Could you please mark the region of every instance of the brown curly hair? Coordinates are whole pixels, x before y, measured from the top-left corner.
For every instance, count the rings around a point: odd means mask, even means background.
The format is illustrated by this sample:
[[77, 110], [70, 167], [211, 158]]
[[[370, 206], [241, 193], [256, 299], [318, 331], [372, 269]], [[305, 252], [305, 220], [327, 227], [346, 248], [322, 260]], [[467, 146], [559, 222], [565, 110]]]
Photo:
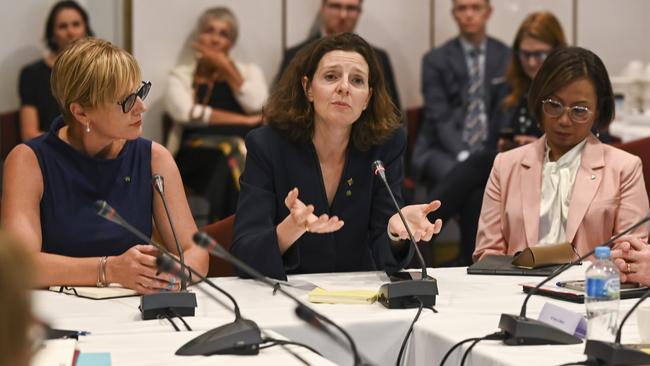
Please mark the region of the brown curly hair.
[[384, 79], [379, 62], [371, 46], [360, 36], [350, 33], [343, 33], [322, 38], [302, 48], [293, 59], [273, 90], [264, 109], [264, 119], [268, 121], [270, 125], [284, 132], [290, 140], [303, 143], [312, 140], [314, 132], [314, 109], [312, 103], [308, 100], [302, 85], [303, 76], [307, 78], [308, 87], [312, 81], [320, 61], [326, 53], [337, 50], [355, 52], [361, 55], [369, 65], [369, 87], [373, 90], [367, 107], [353, 124], [351, 136], [352, 144], [361, 151], [366, 151], [372, 146], [382, 144], [400, 125], [400, 120], [396, 113], [396, 108], [392, 102], [386, 89]]

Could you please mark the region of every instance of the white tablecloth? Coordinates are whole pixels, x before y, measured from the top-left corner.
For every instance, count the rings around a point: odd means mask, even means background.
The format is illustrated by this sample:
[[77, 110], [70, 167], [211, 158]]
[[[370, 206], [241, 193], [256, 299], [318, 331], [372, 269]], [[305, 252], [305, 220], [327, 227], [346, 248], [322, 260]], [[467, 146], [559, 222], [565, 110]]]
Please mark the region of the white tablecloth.
[[[140, 301], [138, 297], [106, 300], [89, 300], [46, 291], [35, 291], [35, 307], [37, 314], [58, 328], [84, 330], [90, 331], [92, 336], [80, 338], [82, 350], [97, 352], [108, 351], [114, 355], [114, 365], [133, 364], [149, 360], [148, 354], [153, 354], [151, 364], [172, 363], [176, 358], [173, 354], [184, 342], [205, 331], [232, 321], [234, 315], [196, 290], [199, 305], [195, 317], [185, 318], [195, 332], [175, 332], [166, 320], [142, 321], [137, 307]], [[438, 315], [425, 310], [415, 327], [406, 355], [408, 365], [437, 365], [450, 347], [462, 339], [482, 336], [496, 331], [501, 312], [518, 314], [524, 295], [519, 284], [540, 281], [540, 277], [485, 276], [467, 275], [465, 268], [428, 269], [438, 279], [439, 293], [436, 307]], [[278, 294], [274, 296], [268, 287], [255, 281], [232, 278], [217, 278], [216, 283], [231, 293], [238, 300], [244, 316], [255, 321], [261, 328], [274, 331], [290, 339], [311, 345], [328, 359], [338, 364], [351, 365], [351, 357], [337, 344], [299, 320], [293, 313], [295, 307], [292, 301]], [[311, 304], [317, 309], [345, 328], [356, 341], [362, 353], [378, 365], [394, 365], [401, 342], [415, 313], [416, 309], [390, 310], [376, 303], [369, 305], [341, 305]], [[584, 360], [584, 344], [571, 346], [506, 346], [496, 341], [484, 341], [474, 348], [467, 365], [555, 365], [566, 362]], [[291, 276], [290, 282], [305, 281], [337, 288], [376, 288], [387, 280], [384, 274], [376, 272], [320, 274]], [[584, 314], [584, 306], [534, 295], [528, 304], [528, 315], [536, 319], [545, 301]], [[626, 342], [638, 341], [635, 316], [631, 316], [624, 330], [622, 339]], [[586, 266], [582, 265], [562, 275], [560, 279], [583, 279]], [[268, 355], [281, 364], [294, 358], [277, 348]], [[458, 350], [448, 361], [447, 365], [458, 365], [462, 351]], [[306, 300], [307, 292], [303, 290], [289, 289], [300, 298]], [[635, 300], [622, 300], [621, 311], [629, 309]], [[183, 364], [189, 361], [204, 363], [203, 358], [182, 358]], [[245, 362], [253, 362], [251, 358], [234, 357]], [[277, 364], [272, 360], [266, 364]]]
[[[499, 331], [498, 324], [501, 313], [519, 314], [525, 295], [520, 284], [541, 281], [541, 277], [496, 276], [467, 275], [464, 268], [432, 270], [439, 283], [440, 293], [437, 307], [439, 314], [425, 313], [415, 326], [412, 341], [409, 345], [408, 365], [438, 365], [446, 352], [456, 343], [467, 338], [480, 337]], [[508, 346], [499, 341], [483, 341], [471, 350], [465, 365], [558, 365], [570, 362], [585, 361], [584, 343], [576, 345]], [[552, 299], [542, 296], [532, 296], [527, 305], [527, 317], [537, 319], [544, 304], [548, 302], [585, 315], [585, 305]], [[636, 322], [634, 314], [627, 321], [623, 331], [622, 339], [624, 343], [633, 343], [639, 341]], [[584, 273], [589, 264], [584, 264], [573, 268], [551, 281], [584, 279]], [[461, 357], [470, 344], [466, 344], [461, 348], [457, 349], [447, 361], [445, 365], [459, 365]], [[621, 300], [619, 321], [626, 310], [632, 307], [636, 299]]]

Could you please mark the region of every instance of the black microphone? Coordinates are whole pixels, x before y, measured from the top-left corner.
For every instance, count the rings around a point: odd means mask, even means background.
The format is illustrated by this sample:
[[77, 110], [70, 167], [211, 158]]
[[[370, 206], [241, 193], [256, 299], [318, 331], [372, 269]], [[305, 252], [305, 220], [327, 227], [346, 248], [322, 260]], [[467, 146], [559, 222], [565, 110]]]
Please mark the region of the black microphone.
[[[145, 235], [126, 221], [106, 201], [98, 200], [94, 205], [98, 215], [124, 228], [142, 240], [156, 247], [160, 252], [157, 258], [157, 264], [161, 271], [170, 272], [186, 280], [188, 279], [185, 269], [213, 288], [227, 296], [234, 305], [235, 321], [209, 331], [185, 344], [175, 354], [180, 355], [240, 354], [259, 354], [259, 345], [262, 341], [259, 329], [255, 323], [242, 317], [237, 303], [231, 295], [195, 270], [170, 254], [165, 247]], [[142, 295], [140, 308], [143, 319], [155, 319], [159, 314], [166, 315], [170, 307], [177, 315], [186, 316], [188, 304], [193, 303], [189, 316], [193, 316], [196, 305], [196, 299], [195, 294], [188, 292], [161, 292], [161, 293]], [[220, 301], [209, 295], [213, 299], [230, 310]]]
[[[238, 304], [232, 295], [219, 287], [210, 280], [172, 256], [161, 252], [155, 260], [160, 271], [172, 274], [190, 280], [183, 268], [188, 269], [199, 279], [229, 298], [234, 306], [235, 321], [210, 330], [191, 340], [179, 348], [175, 354], [187, 356], [221, 354], [254, 355], [259, 354], [259, 345], [263, 342], [259, 326], [254, 321], [242, 317]], [[200, 286], [196, 287], [210, 298], [230, 310], [224, 303], [211, 293]]]
[[[179, 243], [173, 222], [173, 221], [169, 212], [168, 207], [164, 193], [164, 179], [161, 175], [155, 174], [152, 178], [152, 184], [160, 196], [163, 203], [164, 208], [172, 233], [179, 256], [181, 263], [185, 263], [184, 257], [184, 253]], [[185, 275], [181, 280], [181, 291], [185, 291], [187, 288], [187, 282], [185, 279]]]
[[434, 307], [438, 291], [436, 279], [428, 276], [425, 262], [414, 238], [410, 228], [402, 212], [386, 179], [384, 167], [382, 161], [377, 160], [372, 163], [372, 168], [373, 174], [377, 175], [384, 184], [389, 194], [401, 220], [406, 229], [411, 243], [418, 257], [421, 267], [421, 279], [417, 280], [403, 280], [396, 282], [392, 282], [381, 285], [378, 294], [378, 301], [387, 308], [409, 308], [418, 307], [422, 304], [425, 307]]
[[650, 355], [633, 346], [628, 346], [620, 344], [621, 333], [623, 325], [636, 308], [650, 295], [650, 289], [644, 293], [644, 294], [625, 315], [617, 331], [616, 338], [613, 343], [596, 340], [587, 340], [584, 353], [588, 356], [587, 364], [600, 365], [645, 365], [650, 364]]
[[587, 340], [584, 353], [588, 356], [588, 363], [598, 365], [606, 364], [607, 365], [633, 365], [650, 364], [650, 355], [633, 346], [631, 347], [621, 344], [621, 339], [622, 329], [627, 320], [630, 316], [644, 300], [650, 296], [650, 289], [648, 289], [625, 315], [618, 328], [615, 339], [613, 343], [596, 340]]
[[[181, 316], [194, 316], [197, 303], [195, 294], [185, 290], [180, 292], [162, 292], [142, 295], [140, 307], [141, 315], [143, 320], [148, 320], [167, 315], [170, 308]], [[167, 252], [160, 244], [156, 243], [130, 224], [120, 216], [114, 208], [109, 205], [106, 201], [98, 200], [94, 205], [98, 215], [124, 228], [142, 240], [157, 247], [160, 250]]]
[[360, 354], [352, 337], [341, 327], [333, 321], [305, 304], [291, 293], [285, 290], [253, 268], [233, 255], [225, 249], [206, 233], [202, 232], [196, 232], [193, 237], [194, 242], [214, 255], [231, 263], [240, 270], [255, 279], [278, 291], [295, 302], [297, 306], [295, 310], [296, 315], [302, 320], [313, 326], [317, 329], [323, 332], [339, 344], [343, 344], [343, 341], [323, 325], [322, 322], [326, 323], [335, 328], [344, 336], [354, 359], [354, 365], [369, 365], [370, 363]]
[[[521, 310], [519, 315], [509, 314], [502, 314], [499, 323], [499, 327], [506, 335], [505, 343], [511, 345], [533, 345], [556, 344], [577, 344], [582, 342], [579, 338], [564, 332], [555, 327], [534, 319], [530, 319], [526, 317], [526, 309], [527, 303], [531, 296], [537, 292], [542, 286], [565, 271], [572, 266], [581, 262], [588, 257], [594, 254], [595, 248], [573, 262], [566, 263], [557, 269], [529, 291], [522, 305]], [[614, 236], [600, 246], [610, 247], [615, 241], [650, 220], [650, 215], [643, 218], [636, 223], [625, 230]], [[588, 344], [596, 341], [587, 341]]]

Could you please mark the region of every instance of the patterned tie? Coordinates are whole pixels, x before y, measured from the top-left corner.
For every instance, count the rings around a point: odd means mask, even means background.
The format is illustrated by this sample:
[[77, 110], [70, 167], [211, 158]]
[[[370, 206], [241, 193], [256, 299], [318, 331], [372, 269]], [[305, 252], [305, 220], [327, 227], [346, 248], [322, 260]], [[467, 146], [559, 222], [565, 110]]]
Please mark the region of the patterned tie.
[[484, 88], [483, 87], [483, 81], [481, 77], [479, 63], [480, 49], [473, 48], [470, 52], [471, 65], [469, 77], [468, 102], [463, 132], [463, 139], [467, 144], [468, 148], [472, 152], [479, 150], [482, 146], [484, 141], [487, 137], [487, 124], [485, 120], [485, 107], [483, 97]]

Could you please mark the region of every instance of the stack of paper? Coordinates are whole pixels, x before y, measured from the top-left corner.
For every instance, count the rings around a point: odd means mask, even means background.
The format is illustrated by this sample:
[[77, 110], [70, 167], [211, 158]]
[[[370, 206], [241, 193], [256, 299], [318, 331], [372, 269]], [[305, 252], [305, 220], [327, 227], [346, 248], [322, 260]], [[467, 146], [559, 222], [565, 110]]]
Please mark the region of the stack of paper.
[[347, 304], [371, 304], [377, 300], [377, 291], [361, 290], [346, 290], [330, 291], [320, 288], [316, 288], [309, 293], [308, 296], [309, 301], [313, 303]]
[[45, 341], [42, 346], [35, 355], [32, 360], [32, 366], [49, 366], [53, 365], [60, 366], [72, 366], [73, 364], [77, 343], [77, 339], [56, 339]]

